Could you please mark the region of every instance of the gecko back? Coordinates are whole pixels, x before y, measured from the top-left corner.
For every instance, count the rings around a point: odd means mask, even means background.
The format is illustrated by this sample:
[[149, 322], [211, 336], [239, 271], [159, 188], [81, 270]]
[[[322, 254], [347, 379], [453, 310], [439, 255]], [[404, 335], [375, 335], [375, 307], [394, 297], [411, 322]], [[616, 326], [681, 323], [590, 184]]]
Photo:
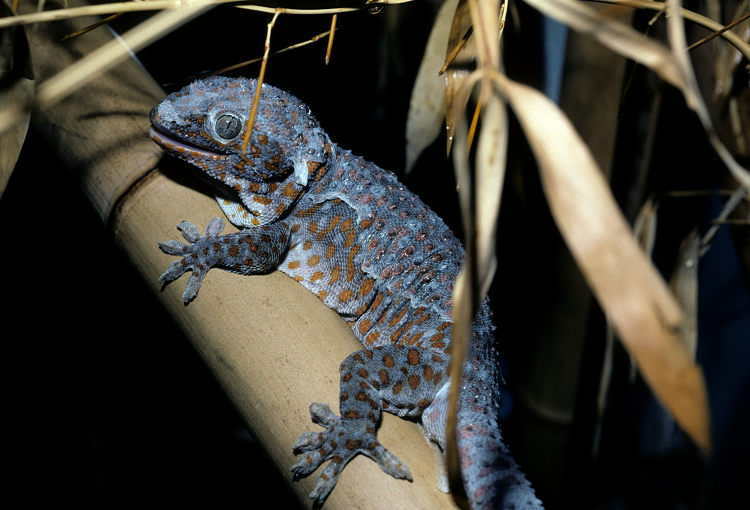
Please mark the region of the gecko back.
[[[168, 268], [159, 281], [171, 282], [190, 269], [192, 273], [183, 297], [186, 303], [194, 299], [209, 268], [217, 267], [244, 274], [256, 274], [278, 269], [308, 288], [346, 320], [363, 346], [341, 363], [339, 415], [324, 404], [311, 404], [312, 420], [325, 430], [304, 433], [293, 447], [301, 456], [291, 470], [299, 477], [308, 476], [329, 459], [310, 496], [321, 505], [335, 485], [346, 463], [361, 452], [376, 461], [387, 474], [411, 480], [409, 468], [377, 441], [377, 425], [382, 410], [404, 417], [420, 417], [429, 438], [444, 449], [450, 378], [453, 286], [464, 261], [464, 250], [444, 222], [390, 173], [334, 145], [305, 104], [289, 94], [264, 83], [254, 129], [244, 153], [242, 147], [246, 121], [256, 89], [256, 81], [216, 77], [197, 82], [170, 96], [151, 111], [152, 139], [169, 153], [194, 165], [194, 170], [214, 188], [220, 207], [241, 232], [222, 235], [223, 221], [215, 217], [202, 237], [195, 226], [186, 222], [178, 225], [189, 245], [174, 241], [159, 244], [165, 252], [183, 257]], [[457, 432], [465, 486], [472, 508], [541, 508], [541, 504], [503, 442], [497, 418], [502, 378], [497, 367], [491, 314], [485, 298], [473, 324], [469, 355], [463, 368]]]

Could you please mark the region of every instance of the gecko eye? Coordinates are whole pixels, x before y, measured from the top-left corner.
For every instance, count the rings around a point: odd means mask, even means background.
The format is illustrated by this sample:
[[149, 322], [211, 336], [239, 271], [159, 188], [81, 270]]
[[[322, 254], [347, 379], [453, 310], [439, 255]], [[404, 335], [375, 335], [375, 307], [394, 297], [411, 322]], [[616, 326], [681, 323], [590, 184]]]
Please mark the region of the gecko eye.
[[238, 136], [242, 128], [242, 123], [238, 117], [230, 114], [223, 114], [216, 119], [215, 124], [215, 131], [218, 136], [226, 140], [230, 140]]

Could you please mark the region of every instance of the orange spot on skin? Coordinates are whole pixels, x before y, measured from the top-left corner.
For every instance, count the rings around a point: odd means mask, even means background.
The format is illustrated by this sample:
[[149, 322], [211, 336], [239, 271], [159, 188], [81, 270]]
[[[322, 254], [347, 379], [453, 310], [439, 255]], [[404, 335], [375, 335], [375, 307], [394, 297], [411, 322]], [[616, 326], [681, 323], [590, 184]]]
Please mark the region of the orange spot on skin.
[[360, 323], [358, 327], [358, 332], [359, 330], [360, 334], [364, 334], [369, 330], [371, 326], [371, 321], [368, 319], [366, 319]]
[[319, 211], [323, 204], [316, 204], [307, 209], [303, 209], [295, 210], [295, 216], [302, 218], [310, 217], [314, 215]]
[[404, 317], [408, 310], [408, 308], [404, 308], [396, 314], [388, 323], [389, 327], [395, 327], [401, 320]]
[[378, 371], [378, 375], [380, 379], [381, 385], [386, 386], [389, 384], [390, 380], [388, 373], [385, 369], [381, 369]]
[[340, 228], [340, 229], [342, 233], [346, 233], [351, 227], [352, 226], [352, 222], [351, 218], [348, 218], [342, 222]]
[[420, 354], [418, 350], [416, 349], [409, 349], [408, 353], [407, 354], [407, 363], [412, 366], [416, 365], [420, 363]]
[[365, 296], [370, 293], [374, 285], [375, 281], [373, 278], [366, 278], [362, 283], [358, 291], [358, 296]]
[[273, 200], [270, 198], [256, 195], [254, 196], [253, 197], [253, 201], [259, 203], [263, 205], [267, 205], [271, 204]]
[[373, 302], [371, 306], [371, 308], [375, 309], [376, 308], [382, 303], [383, 299], [383, 293], [378, 293]]
[[409, 384], [409, 387], [414, 390], [416, 390], [422, 382], [422, 378], [421, 380], [418, 375], [410, 375], [408, 380]]
[[332, 243], [326, 247], [325, 254], [325, 259], [329, 259], [333, 257], [336, 251], [336, 246]]
[[355, 312], [355, 316], [359, 317], [365, 313], [369, 308], [367, 304], [364, 304], [358, 308]]
[[403, 389], [403, 381], [397, 381], [393, 386], [391, 390], [393, 394], [394, 395], [398, 395]]
[[287, 183], [285, 187], [282, 189], [281, 194], [286, 197], [291, 198], [292, 198], [296, 197], [297, 193], [297, 192], [292, 184], [293, 183]]
[[416, 324], [419, 325], [420, 325], [426, 321], [431, 317], [431, 314], [427, 313], [426, 313], [417, 319]]
[[350, 251], [347, 260], [347, 274], [346, 281], [350, 283], [358, 272], [355, 267], [354, 259], [360, 248], [360, 245], [354, 245]]
[[296, 269], [300, 267], [300, 265], [299, 261], [292, 261], [288, 263], [287, 266], [290, 269]]
[[356, 234], [355, 230], [351, 229], [348, 233], [345, 239], [344, 246], [346, 248], [348, 248], [353, 245], [356, 240]]
[[320, 256], [318, 255], [314, 255], [310, 257], [307, 262], [308, 266], [312, 266], [310, 267], [317, 265], [320, 261]]
[[446, 336], [442, 333], [438, 333], [438, 334], [432, 336], [429, 341], [432, 347], [438, 349], [445, 347], [445, 342], [443, 342], [443, 338]]
[[340, 303], [344, 303], [351, 299], [354, 295], [352, 291], [348, 289], [339, 294], [338, 298]]
[[338, 266], [334, 266], [331, 271], [331, 279], [328, 285], [332, 285], [338, 281], [341, 273], [341, 268]]
[[368, 346], [375, 342], [376, 342], [380, 335], [380, 332], [370, 332], [365, 339], [365, 342]]

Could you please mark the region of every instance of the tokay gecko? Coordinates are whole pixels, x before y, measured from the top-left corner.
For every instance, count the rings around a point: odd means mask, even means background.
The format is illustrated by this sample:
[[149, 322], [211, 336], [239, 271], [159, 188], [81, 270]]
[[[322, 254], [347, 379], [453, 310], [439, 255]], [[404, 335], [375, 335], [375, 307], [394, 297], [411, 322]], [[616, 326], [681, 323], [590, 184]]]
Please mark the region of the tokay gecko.
[[[174, 240], [159, 245], [164, 252], [183, 257], [172, 263], [158, 281], [169, 283], [191, 270], [183, 298], [186, 304], [194, 299], [207, 272], [212, 266], [243, 274], [265, 273], [277, 268], [302, 284], [345, 319], [364, 348], [348, 356], [340, 366], [339, 416], [325, 404], [311, 404], [311, 419], [325, 430], [304, 433], [293, 447], [301, 456], [291, 469], [297, 477], [308, 476], [330, 458], [310, 496], [320, 505], [332, 490], [347, 462], [360, 452], [374, 460], [388, 475], [411, 480], [409, 468], [378, 442], [376, 429], [382, 410], [404, 417], [420, 417], [427, 437], [444, 449], [448, 399], [452, 320], [452, 291], [466, 254], [444, 222], [390, 173], [334, 145], [305, 104], [285, 91], [263, 84], [254, 128], [245, 152], [241, 151], [245, 127], [256, 88], [256, 80], [215, 77], [196, 82], [171, 95], [151, 111], [151, 138], [167, 152], [199, 168], [198, 175], [212, 185], [222, 211], [242, 231], [220, 236], [225, 223], [214, 217], [202, 237], [196, 226], [184, 221], [177, 226], [189, 245]], [[502, 378], [497, 367], [491, 314], [486, 297], [473, 322], [470, 350], [462, 372], [462, 391], [457, 409], [458, 445], [466, 492], [473, 509], [542, 507], [503, 441], [497, 419]]]

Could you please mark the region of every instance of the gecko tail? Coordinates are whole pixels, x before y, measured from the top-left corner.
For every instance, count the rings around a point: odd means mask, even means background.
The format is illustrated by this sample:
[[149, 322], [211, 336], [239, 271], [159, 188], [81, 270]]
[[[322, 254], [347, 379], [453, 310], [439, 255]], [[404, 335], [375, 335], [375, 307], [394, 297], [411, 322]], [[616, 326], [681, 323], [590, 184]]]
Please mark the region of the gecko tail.
[[475, 417], [462, 417], [463, 413], [459, 411], [459, 426], [457, 432], [457, 438], [464, 485], [472, 510], [512, 509], [525, 510], [543, 509], [542, 501], [537, 498], [531, 484], [514, 459], [503, 439], [498, 424], [489, 422], [483, 423]]

